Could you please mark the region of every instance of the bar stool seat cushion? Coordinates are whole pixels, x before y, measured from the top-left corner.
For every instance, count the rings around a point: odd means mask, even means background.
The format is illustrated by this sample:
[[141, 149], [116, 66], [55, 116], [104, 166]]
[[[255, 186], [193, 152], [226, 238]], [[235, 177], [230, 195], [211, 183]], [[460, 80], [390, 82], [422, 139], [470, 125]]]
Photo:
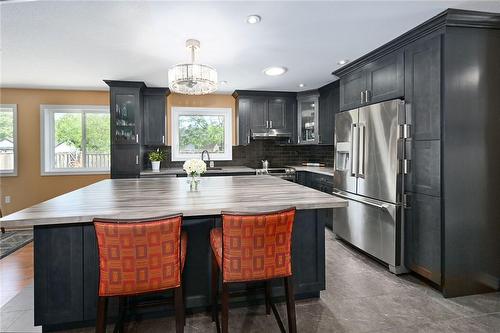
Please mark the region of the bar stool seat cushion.
[[100, 271], [99, 296], [108, 296], [129, 295], [164, 290], [180, 286], [181, 280], [181, 272], [184, 266], [187, 248], [187, 233], [180, 230], [181, 224], [181, 217], [172, 219], [140, 223], [105, 223], [95, 222], [99, 249]]

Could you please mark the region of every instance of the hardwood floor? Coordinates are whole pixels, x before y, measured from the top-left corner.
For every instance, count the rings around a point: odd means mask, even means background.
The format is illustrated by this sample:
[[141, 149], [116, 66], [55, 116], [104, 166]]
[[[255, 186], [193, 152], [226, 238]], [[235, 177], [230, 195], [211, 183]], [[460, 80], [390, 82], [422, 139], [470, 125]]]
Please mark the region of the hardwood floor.
[[0, 308], [4, 305], [29, 284], [33, 283], [33, 243], [29, 243], [29, 244], [0, 260]]

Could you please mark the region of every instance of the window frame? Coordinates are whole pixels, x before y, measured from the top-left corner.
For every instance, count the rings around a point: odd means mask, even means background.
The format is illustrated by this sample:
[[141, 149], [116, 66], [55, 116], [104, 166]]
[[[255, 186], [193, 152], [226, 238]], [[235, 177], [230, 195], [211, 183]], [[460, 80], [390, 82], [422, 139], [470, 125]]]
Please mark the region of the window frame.
[[0, 177], [4, 177], [17, 176], [18, 174], [18, 128], [17, 108], [17, 104], [0, 104], [0, 108], [12, 109], [13, 113], [13, 140], [14, 166], [12, 171], [8, 170], [0, 170]]
[[172, 123], [172, 161], [183, 161], [194, 158], [201, 158], [201, 155], [197, 156], [193, 154], [181, 154], [179, 151], [179, 116], [191, 115], [194, 116], [199, 115], [204, 116], [206, 115], [225, 116], [224, 133], [224, 154], [210, 153], [210, 159], [213, 161], [228, 161], [232, 160], [232, 108], [226, 108], [196, 107], [172, 107], [171, 117]]
[[[50, 105], [42, 104], [40, 107], [40, 114], [41, 156], [40, 160], [41, 164], [41, 176], [62, 175], [79, 175], [106, 174], [110, 174], [110, 168], [54, 168], [55, 130], [54, 113], [77, 113], [82, 115], [82, 140], [85, 144], [82, 145], [82, 154], [85, 155], [86, 151], [86, 126], [85, 115], [88, 113], [108, 113], [111, 117], [109, 105]], [[110, 142], [110, 150], [111, 148], [111, 140]]]

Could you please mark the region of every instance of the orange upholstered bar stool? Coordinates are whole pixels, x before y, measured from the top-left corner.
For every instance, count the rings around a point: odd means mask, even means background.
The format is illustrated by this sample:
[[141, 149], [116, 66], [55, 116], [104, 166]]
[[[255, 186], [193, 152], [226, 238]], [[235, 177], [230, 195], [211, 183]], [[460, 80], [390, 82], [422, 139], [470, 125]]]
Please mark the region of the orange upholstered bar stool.
[[176, 323], [176, 332], [183, 332], [184, 324], [184, 307], [181, 277], [186, 254], [187, 242], [187, 234], [181, 231], [182, 215], [180, 214], [141, 220], [120, 220], [94, 219], [99, 255], [99, 273], [98, 304], [96, 330], [97, 333], [106, 332], [106, 317], [108, 297], [119, 297], [120, 315], [114, 331], [123, 332], [123, 324], [125, 309], [125, 297], [174, 289], [174, 296]]
[[230, 283], [263, 281], [265, 285], [266, 313], [269, 314], [272, 309], [281, 330], [286, 330], [272, 301], [270, 280], [283, 278], [285, 287], [288, 323], [289, 332], [296, 333], [296, 322], [291, 261], [291, 250], [292, 230], [295, 217], [295, 208], [290, 208], [286, 210], [262, 213], [244, 213], [222, 212], [222, 228], [211, 229], [210, 240], [212, 251], [212, 319], [216, 321], [219, 329], [217, 303], [218, 271], [222, 272], [222, 298], [221, 302], [222, 314], [222, 333], [228, 332], [228, 310], [229, 292], [228, 287]]

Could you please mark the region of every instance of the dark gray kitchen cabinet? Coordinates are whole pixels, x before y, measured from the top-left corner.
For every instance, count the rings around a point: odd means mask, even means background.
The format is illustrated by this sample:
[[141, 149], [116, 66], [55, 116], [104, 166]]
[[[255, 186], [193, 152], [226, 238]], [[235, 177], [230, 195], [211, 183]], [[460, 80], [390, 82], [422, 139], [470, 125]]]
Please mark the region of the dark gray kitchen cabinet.
[[289, 121], [287, 112], [286, 101], [284, 98], [269, 98], [268, 103], [268, 110], [269, 128], [276, 129], [287, 129], [287, 124]]
[[440, 139], [441, 119], [441, 41], [442, 35], [440, 34], [431, 38], [420, 40], [409, 45], [405, 50], [405, 100], [407, 109], [411, 115], [412, 138], [416, 140], [433, 140]]
[[318, 144], [334, 145], [335, 114], [340, 111], [339, 102], [340, 95], [339, 94], [339, 79], [329, 84], [318, 89], [319, 93], [319, 102], [318, 125]]
[[239, 145], [245, 145], [249, 144], [256, 134], [264, 134], [269, 132], [273, 129], [278, 130], [281, 136], [273, 139], [285, 140], [290, 143], [294, 143], [296, 138], [296, 120], [296, 93], [285, 92], [259, 91], [240, 91], [233, 92], [233, 95], [236, 99], [236, 103], [238, 122], [238, 133]]
[[144, 142], [143, 137], [142, 125], [143, 121], [143, 90], [145, 86], [144, 82], [104, 80], [110, 88], [111, 134], [111, 178], [121, 178], [138, 177], [141, 169], [142, 158], [140, 153], [142, 144]]
[[238, 112], [237, 110], [238, 138], [238, 145], [248, 145], [251, 139], [251, 135], [249, 123], [249, 119], [251, 110], [251, 99], [242, 97], [238, 99], [237, 106]]
[[340, 110], [346, 110], [353, 109], [364, 105], [371, 104], [404, 96], [404, 55], [402, 51], [397, 51], [376, 60], [351, 73], [340, 78]]
[[296, 182], [301, 185], [306, 186], [307, 186], [307, 175], [308, 173], [304, 171], [297, 171], [296, 174]]
[[268, 110], [268, 99], [263, 97], [256, 97], [250, 100], [250, 109], [249, 120], [250, 130], [252, 133], [256, 132], [260, 132], [267, 131], [269, 125]]
[[160, 146], [165, 145], [166, 131], [166, 98], [168, 89], [164, 88], [146, 88], [143, 90], [144, 106], [143, 118], [144, 128], [144, 145], [153, 146]]
[[111, 143], [116, 145], [125, 144], [138, 144], [142, 141], [141, 133], [142, 121], [141, 123], [142, 113], [142, 90], [145, 83], [139, 82], [105, 81], [110, 87], [110, 100], [111, 122]]
[[139, 145], [133, 144], [131, 145], [112, 145], [111, 160], [112, 158], [111, 168], [111, 172], [112, 178], [138, 178], [140, 174], [141, 169], [141, 164], [142, 160], [140, 156], [141, 149]]
[[404, 96], [404, 55], [402, 51], [394, 52], [375, 61], [366, 66], [365, 70], [366, 74], [367, 84], [366, 83], [367, 91], [365, 94], [366, 103], [369, 104], [376, 103]]
[[364, 98], [364, 93], [366, 90], [366, 75], [362, 69], [340, 78], [340, 108], [342, 111], [357, 108], [365, 103]]
[[435, 196], [441, 196], [441, 171], [440, 164], [441, 158], [440, 154], [441, 150], [441, 140], [409, 140], [408, 144], [410, 147], [409, 153], [410, 157], [410, 169], [406, 177], [406, 191]]
[[406, 259], [406, 263], [407, 267], [437, 284], [441, 286], [441, 198], [432, 196], [415, 193], [409, 194], [409, 207], [405, 209]]
[[83, 321], [81, 310], [83, 303], [83, 281], [81, 277], [83, 272], [83, 252], [82, 227], [78, 225], [68, 225], [51, 229], [40, 226], [34, 228], [34, 247], [37, 254], [34, 258], [34, 271], [36, 276], [34, 288], [34, 295], [35, 308], [45, 311], [35, 311], [34, 325], [55, 325], [61, 323]]

